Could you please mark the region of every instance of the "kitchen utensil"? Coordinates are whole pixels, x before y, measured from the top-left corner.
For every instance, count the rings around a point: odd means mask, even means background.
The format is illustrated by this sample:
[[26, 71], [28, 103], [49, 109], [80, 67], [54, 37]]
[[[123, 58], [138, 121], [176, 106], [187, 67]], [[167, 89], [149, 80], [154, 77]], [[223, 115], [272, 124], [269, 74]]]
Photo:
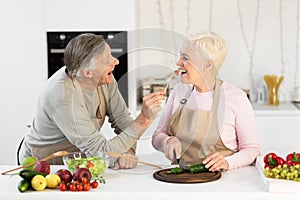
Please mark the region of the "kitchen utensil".
[[172, 74], [168, 77], [166, 81], [166, 85], [164, 90], [167, 91], [168, 88], [173, 77], [176, 76], [174, 73]]
[[218, 180], [221, 176], [221, 172], [217, 171], [213, 172], [211, 172], [191, 173], [185, 172], [181, 174], [167, 174], [166, 172], [172, 169], [171, 167], [170, 169], [166, 169], [160, 170], [154, 173], [153, 176], [155, 179], [160, 181], [172, 183], [187, 183], [185, 184], [192, 183], [201, 183], [213, 181]]
[[180, 158], [178, 164], [179, 162], [179, 167], [185, 170], [188, 170], [188, 167], [191, 165], [187, 165], [183, 159], [184, 158]]
[[116, 152], [114, 152], [111, 151], [106, 153], [109, 157], [110, 156], [118, 158], [122, 158], [135, 162], [142, 164], [143, 164], [155, 167], [160, 169], [164, 169], [162, 167], [151, 163], [146, 162], [133, 159], [123, 155]]
[[180, 159], [177, 159], [177, 157], [175, 149], [175, 147], [173, 151], [174, 160], [176, 160], [179, 165]]
[[3, 175], [4, 175], [10, 172], [20, 169], [28, 167], [33, 165], [40, 161], [46, 161], [51, 159], [57, 157], [63, 156], [69, 153], [70, 152], [64, 151], [60, 151], [56, 152], [40, 160], [39, 160], [36, 162], [31, 163], [26, 165], [11, 169], [7, 171], [0, 173]]

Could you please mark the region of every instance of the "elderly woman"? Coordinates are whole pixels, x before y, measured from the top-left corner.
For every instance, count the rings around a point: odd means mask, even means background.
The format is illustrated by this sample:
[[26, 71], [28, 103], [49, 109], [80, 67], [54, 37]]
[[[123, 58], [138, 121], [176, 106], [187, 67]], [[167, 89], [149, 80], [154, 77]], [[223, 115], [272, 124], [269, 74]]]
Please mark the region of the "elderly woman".
[[180, 52], [180, 56], [176, 64], [179, 67], [181, 82], [177, 84], [169, 98], [158, 125], [152, 139], [153, 147], [165, 153], [166, 157], [175, 163], [175, 158], [184, 160], [185, 164], [196, 164], [203, 163], [211, 171], [233, 169], [252, 164], [260, 154], [255, 125], [255, 117], [250, 103], [245, 93], [240, 89], [216, 77], [226, 56], [226, 45], [223, 39], [215, 33], [210, 32], [206, 32], [201, 34], [193, 36], [184, 42]]
[[[39, 159], [45, 157], [54, 152], [62, 150], [69, 151], [80, 151], [92, 155], [98, 151], [104, 152], [111, 151], [115, 151], [133, 159], [137, 160], [134, 149], [137, 141], [156, 116], [157, 112], [161, 110], [161, 102], [164, 98], [165, 92], [156, 92], [144, 97], [141, 114], [134, 120], [130, 115], [123, 99], [118, 89], [117, 83], [113, 76], [113, 70], [120, 62], [111, 55], [111, 49], [102, 36], [91, 34], [82, 34], [71, 40], [65, 49], [64, 60], [66, 66], [57, 71], [47, 82], [46, 85], [39, 98], [35, 118], [26, 134], [20, 153], [20, 160], [28, 156], [33, 156]], [[117, 135], [110, 140], [106, 140], [99, 132], [104, 122], [105, 116], [108, 116], [108, 120]], [[131, 162], [125, 159], [121, 158], [113, 163], [115, 169], [126, 168], [132, 168], [136, 166], [136, 162]], [[50, 164], [62, 164], [61, 158], [50, 160]]]

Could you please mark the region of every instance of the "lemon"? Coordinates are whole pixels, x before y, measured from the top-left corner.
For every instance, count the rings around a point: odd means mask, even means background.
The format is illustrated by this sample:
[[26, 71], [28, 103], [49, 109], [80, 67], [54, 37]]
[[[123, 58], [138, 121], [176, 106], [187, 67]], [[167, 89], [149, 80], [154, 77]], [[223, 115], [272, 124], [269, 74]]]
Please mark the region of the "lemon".
[[[33, 163], [37, 162], [37, 159], [33, 157], [25, 157], [22, 161], [22, 166], [23, 166]], [[32, 165], [24, 168], [25, 169], [33, 170], [35, 166], [35, 164]]]
[[56, 174], [49, 174], [45, 177], [46, 179], [46, 187], [48, 188], [55, 189], [57, 187], [61, 180], [59, 176]]
[[41, 191], [45, 189], [46, 187], [47, 182], [45, 177], [41, 175], [36, 175], [32, 178], [31, 183], [31, 184], [33, 188], [34, 189], [38, 191]]

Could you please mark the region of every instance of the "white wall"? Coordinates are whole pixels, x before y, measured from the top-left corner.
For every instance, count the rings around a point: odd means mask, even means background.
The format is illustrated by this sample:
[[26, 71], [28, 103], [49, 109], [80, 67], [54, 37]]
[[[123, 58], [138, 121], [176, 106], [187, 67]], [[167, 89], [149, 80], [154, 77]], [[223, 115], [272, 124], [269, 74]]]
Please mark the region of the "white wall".
[[[137, 23], [137, 28], [151, 27], [153, 28], [158, 27], [172, 30], [179, 34], [187, 35], [208, 30], [211, 24], [211, 30], [218, 33], [224, 37], [227, 43], [228, 49], [228, 55], [222, 68], [221, 74], [224, 79], [242, 88], [249, 89], [251, 85], [249, 73], [250, 69], [250, 59], [242, 36], [242, 32], [238, 12], [237, 0], [196, 0], [184, 1], [180, 0], [164, 1], [160, 1], [160, 7], [157, 0], [149, 0], [145, 1], [137, 1], [137, 10], [138, 14]], [[280, 89], [281, 95], [281, 100], [288, 98], [295, 81], [300, 88], [300, 66], [298, 66], [298, 72], [295, 76], [296, 68], [296, 50], [298, 41], [298, 50], [300, 43], [300, 35], [296, 38], [297, 33], [296, 16], [297, 10], [300, 12], [297, 6], [297, 0], [282, 1], [282, 31], [280, 27], [280, 0], [260, 0], [257, 24], [257, 31], [254, 49], [254, 54], [253, 77], [256, 83], [262, 80], [263, 74], [272, 74], [283, 75], [285, 79]], [[243, 25], [247, 41], [252, 49], [252, 44], [254, 32], [255, 16], [258, 0], [240, 0], [241, 15], [243, 20]], [[158, 51], [153, 51], [145, 50], [139, 53], [141, 56], [138, 61], [140, 66], [158, 63], [163, 64], [170, 67], [174, 67], [176, 59], [173, 55], [167, 55]], [[140, 73], [140, 79], [150, 76], [161, 76], [160, 72], [156, 70], [150, 70], [146, 73]], [[283, 40], [282, 47], [280, 41], [281, 35]], [[283, 59], [284, 67], [281, 63], [281, 55]], [[189, 9], [187, 3], [190, 2]], [[300, 53], [298, 58], [300, 63]], [[211, 1], [212, 7], [209, 6]], [[161, 7], [161, 12], [158, 11]]]
[[135, 21], [134, 18], [135, 13], [134, 0], [111, 0], [109, 1], [103, 0], [6, 0], [0, 0], [0, 52], [1, 58], [0, 67], [1, 71], [0, 88], [1, 99], [0, 110], [1, 139], [0, 142], [0, 164], [16, 164], [16, 151], [19, 142], [24, 135], [26, 124], [30, 123], [34, 117], [36, 104], [38, 95], [47, 78], [47, 56], [46, 31], [73, 30], [124, 30], [133, 29]]
[[12, 0], [8, 1], [1, 1], [0, 6], [0, 52], [1, 58], [0, 67], [1, 71], [0, 88], [1, 99], [0, 110], [0, 118], [1, 134], [0, 147], [1, 155], [0, 164], [16, 164], [16, 151], [17, 145], [23, 136], [25, 131], [26, 124], [30, 123], [35, 112], [36, 99], [43, 83], [47, 80], [46, 57], [46, 36], [44, 32], [44, 24], [43, 1], [37, 0], [30, 0], [26, 1], [20, 0]]

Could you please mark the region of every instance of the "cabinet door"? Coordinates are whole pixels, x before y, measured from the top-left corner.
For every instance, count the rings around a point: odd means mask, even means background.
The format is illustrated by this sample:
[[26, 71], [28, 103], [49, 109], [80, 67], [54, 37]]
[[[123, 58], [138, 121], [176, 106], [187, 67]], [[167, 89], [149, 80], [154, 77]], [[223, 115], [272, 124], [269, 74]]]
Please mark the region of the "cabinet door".
[[273, 151], [277, 153], [282, 156], [286, 156], [287, 153], [295, 151], [300, 152], [300, 143], [299, 145], [300, 137], [300, 116], [260, 116], [256, 118], [258, 134], [260, 145], [262, 156], [268, 152]]

